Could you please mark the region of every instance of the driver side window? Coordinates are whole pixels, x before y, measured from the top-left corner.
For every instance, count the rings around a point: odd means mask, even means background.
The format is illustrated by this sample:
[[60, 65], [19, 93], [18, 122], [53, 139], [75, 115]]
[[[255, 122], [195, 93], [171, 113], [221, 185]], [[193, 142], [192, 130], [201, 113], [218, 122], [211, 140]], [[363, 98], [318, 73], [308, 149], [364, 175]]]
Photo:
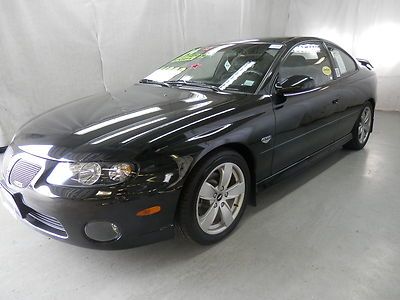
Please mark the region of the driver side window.
[[303, 78], [307, 77], [315, 83], [312, 85], [316, 87], [324, 85], [333, 80], [332, 67], [329, 59], [329, 55], [321, 43], [302, 43], [293, 48], [288, 56], [281, 64], [279, 71], [279, 83], [290, 82], [292, 78]]

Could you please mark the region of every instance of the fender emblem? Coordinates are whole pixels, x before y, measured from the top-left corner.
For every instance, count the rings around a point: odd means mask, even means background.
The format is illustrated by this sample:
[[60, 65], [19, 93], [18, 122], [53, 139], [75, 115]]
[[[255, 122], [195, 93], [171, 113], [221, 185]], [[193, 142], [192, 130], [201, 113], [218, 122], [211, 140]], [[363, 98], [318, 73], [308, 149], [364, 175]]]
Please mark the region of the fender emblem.
[[265, 144], [267, 144], [269, 141], [270, 143], [270, 141], [272, 137], [273, 136], [269, 135], [268, 136], [261, 138], [261, 142]]

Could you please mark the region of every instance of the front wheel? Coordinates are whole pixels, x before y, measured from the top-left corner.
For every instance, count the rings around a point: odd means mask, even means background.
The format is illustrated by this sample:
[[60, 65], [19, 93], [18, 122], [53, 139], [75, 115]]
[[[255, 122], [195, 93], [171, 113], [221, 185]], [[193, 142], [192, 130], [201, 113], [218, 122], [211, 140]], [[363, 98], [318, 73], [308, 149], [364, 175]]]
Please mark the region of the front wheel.
[[219, 241], [226, 237], [236, 226], [244, 212], [250, 192], [250, 173], [246, 162], [241, 155], [236, 152], [229, 150], [224, 150], [216, 153], [203, 160], [191, 173], [183, 189], [178, 214], [178, 221], [185, 235], [195, 241], [201, 244], [211, 244]]
[[373, 117], [373, 113], [374, 111], [371, 103], [367, 102], [364, 107], [353, 129], [352, 134], [353, 138], [345, 146], [345, 148], [356, 150], [360, 150], [365, 146], [368, 140], [370, 135]]

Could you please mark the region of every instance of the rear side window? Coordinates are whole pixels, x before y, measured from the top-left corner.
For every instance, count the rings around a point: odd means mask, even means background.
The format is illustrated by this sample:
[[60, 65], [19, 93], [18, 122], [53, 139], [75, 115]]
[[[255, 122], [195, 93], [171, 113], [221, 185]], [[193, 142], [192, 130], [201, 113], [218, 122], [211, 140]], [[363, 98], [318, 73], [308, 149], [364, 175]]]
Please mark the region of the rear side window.
[[282, 82], [293, 76], [300, 75], [308, 76], [314, 79], [316, 86], [321, 86], [328, 83], [333, 79], [331, 66], [329, 56], [323, 45], [317, 42], [315, 42], [300, 44], [293, 48], [286, 59], [282, 63], [279, 70], [280, 82]]
[[353, 59], [347, 54], [341, 50], [332, 46], [328, 46], [329, 50], [330, 51], [332, 55], [336, 65], [335, 68], [336, 76], [339, 77], [355, 72], [357, 68], [355, 63]]

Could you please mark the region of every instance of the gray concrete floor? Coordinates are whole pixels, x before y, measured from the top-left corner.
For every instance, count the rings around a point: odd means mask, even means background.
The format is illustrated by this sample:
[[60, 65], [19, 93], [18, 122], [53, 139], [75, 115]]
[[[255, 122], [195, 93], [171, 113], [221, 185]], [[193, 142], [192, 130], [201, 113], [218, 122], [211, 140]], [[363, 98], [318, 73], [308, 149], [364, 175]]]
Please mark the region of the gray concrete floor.
[[121, 299], [327, 299], [400, 299], [400, 113], [377, 112], [375, 130], [365, 150], [357, 152], [339, 150], [298, 175], [272, 186], [258, 195], [259, 207], [249, 207], [237, 230], [222, 243], [209, 247], [200, 246], [177, 239], [125, 251], [100, 251], [77, 248], [45, 237], [13, 219], [4, 208], [0, 206], [0, 299], [104, 299], [108, 298]]

